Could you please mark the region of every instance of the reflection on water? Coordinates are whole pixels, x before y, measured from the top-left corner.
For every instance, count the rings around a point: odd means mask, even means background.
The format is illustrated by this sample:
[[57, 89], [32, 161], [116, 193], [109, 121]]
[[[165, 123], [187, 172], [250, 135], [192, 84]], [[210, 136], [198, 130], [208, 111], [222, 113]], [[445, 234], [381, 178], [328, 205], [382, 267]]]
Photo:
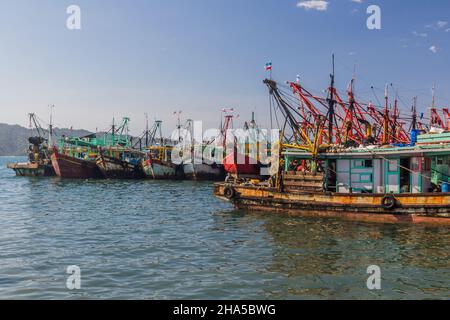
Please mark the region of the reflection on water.
[[[269, 270], [285, 274], [290, 280], [289, 293], [307, 298], [311, 293], [314, 297], [331, 298], [450, 298], [450, 252], [450, 236], [448, 228], [401, 225], [373, 224], [349, 222], [329, 219], [310, 219], [288, 218], [275, 215], [265, 215], [264, 220], [264, 227], [273, 238], [276, 249], [273, 256], [273, 263]], [[365, 283], [367, 278], [366, 269], [370, 265], [379, 265], [382, 271], [382, 290], [378, 292], [368, 292]]]
[[[266, 299], [311, 299], [450, 298], [450, 241], [449, 228], [402, 225], [391, 225], [345, 222], [331, 219], [295, 218], [274, 214], [245, 214], [212, 197], [212, 188], [210, 183], [138, 181], [67, 181], [54, 178], [43, 179], [17, 178], [5, 168], [6, 162], [17, 159], [0, 158], [0, 298], [123, 299], [238, 299], [243, 298]], [[382, 269], [382, 291], [369, 291], [366, 286], [367, 266], [376, 264]], [[68, 275], [64, 272], [69, 265], [80, 266], [82, 274], [82, 290], [70, 291], [64, 286]]]

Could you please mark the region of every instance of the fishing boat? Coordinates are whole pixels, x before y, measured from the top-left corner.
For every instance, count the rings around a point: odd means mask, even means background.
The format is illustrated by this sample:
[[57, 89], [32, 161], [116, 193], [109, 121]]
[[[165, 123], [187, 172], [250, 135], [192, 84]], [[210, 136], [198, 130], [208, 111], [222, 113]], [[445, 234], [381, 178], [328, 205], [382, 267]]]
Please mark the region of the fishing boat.
[[[290, 83], [293, 96], [287, 96], [271, 78], [265, 80], [271, 99], [285, 121], [285, 126], [281, 131], [280, 140], [272, 145], [272, 157], [269, 179], [247, 179], [243, 181], [229, 181], [215, 184], [214, 195], [232, 203], [237, 208], [250, 211], [264, 211], [310, 217], [339, 218], [360, 221], [390, 223], [427, 223], [441, 225], [450, 225], [450, 151], [449, 126], [437, 117], [433, 98], [432, 114], [428, 131], [419, 120], [414, 99], [409, 131], [401, 119], [396, 97], [394, 107], [390, 107], [387, 86], [385, 92], [385, 106], [376, 106], [359, 102], [355, 99], [352, 80], [347, 91], [348, 101], [342, 100], [334, 86], [334, 70], [327, 98], [322, 98], [303, 88], [298, 82]], [[439, 132], [430, 128], [441, 126]], [[299, 105], [294, 105], [292, 101], [299, 101]]]
[[196, 155], [195, 147], [187, 152], [188, 155], [183, 162], [182, 166], [185, 178], [189, 180], [206, 181], [219, 181], [225, 179], [225, 172], [223, 164], [219, 162], [215, 161], [215, 155], [224, 150], [220, 147], [216, 146], [210, 142], [205, 142], [197, 147], [202, 151], [201, 154]]
[[214, 153], [219, 152], [211, 142], [205, 141], [196, 141], [194, 137], [193, 120], [188, 119], [183, 127], [181, 124], [180, 117], [180, 113], [178, 113], [178, 123], [177, 127], [178, 133], [176, 150], [180, 153], [181, 156], [179, 160], [183, 173], [185, 179], [190, 180], [200, 180], [217, 181], [222, 180], [225, 176], [222, 164], [214, 161]]
[[[33, 136], [28, 139], [29, 144], [28, 155], [28, 162], [24, 163], [11, 163], [7, 165], [7, 168], [14, 170], [17, 176], [40, 177], [47, 177], [54, 176], [55, 172], [52, 165], [50, 157], [52, 151], [48, 147], [50, 139], [44, 138], [44, 131], [40, 125], [35, 114], [29, 114], [30, 128], [34, 123], [34, 128], [36, 129], [38, 136]], [[51, 138], [52, 128], [50, 124], [49, 138]]]
[[149, 178], [159, 180], [178, 180], [184, 178], [184, 174], [181, 166], [172, 163], [171, 158], [171, 153], [174, 147], [166, 146], [153, 146], [148, 148], [148, 152], [145, 159], [142, 160], [142, 166], [146, 177]]
[[77, 150], [71, 149], [63, 149], [61, 153], [55, 146], [51, 159], [53, 167], [58, 177], [72, 179], [93, 179], [102, 178], [103, 176], [95, 162], [96, 153], [86, 153], [84, 150], [77, 148]]
[[[252, 178], [253, 179], [262, 179], [265, 174], [263, 169], [267, 166], [262, 163], [260, 157], [263, 146], [261, 140], [266, 141], [266, 137], [263, 136], [256, 123], [254, 112], [252, 114], [252, 119], [249, 124], [246, 122], [243, 129], [242, 134], [239, 138], [235, 137], [230, 130], [231, 123], [233, 115], [229, 115], [225, 117], [225, 121], [221, 131], [223, 138], [223, 145], [225, 156], [223, 160], [223, 166], [224, 170], [227, 175], [227, 181], [231, 179], [235, 180]], [[242, 145], [244, 148], [238, 148], [238, 145]]]
[[52, 165], [50, 157], [51, 153], [48, 149], [46, 145], [44, 145], [45, 140], [40, 137], [29, 137], [30, 147], [28, 153], [29, 161], [26, 163], [11, 163], [7, 165], [8, 168], [14, 170], [17, 176], [40, 177], [48, 177], [55, 176], [55, 172]]
[[221, 166], [214, 163], [210, 164], [204, 163], [206, 162], [197, 163], [193, 160], [194, 163], [190, 162], [191, 163], [183, 163], [183, 170], [185, 177], [189, 180], [198, 180], [196, 181], [203, 180], [212, 181], [223, 180], [225, 176], [224, 170]]
[[253, 211], [285, 212], [294, 215], [304, 216], [333, 217], [363, 221], [386, 222], [426, 222], [450, 225], [450, 202], [449, 183], [450, 143], [446, 144], [432, 147], [419, 146], [406, 148], [378, 148], [341, 150], [337, 153], [333, 152], [320, 154], [317, 172], [299, 170], [293, 171], [292, 164], [306, 163], [306, 167], [313, 167], [312, 154], [293, 149], [282, 151], [287, 166], [267, 181], [248, 182], [243, 184], [227, 183], [215, 184], [215, 195], [232, 202], [236, 207]]
[[173, 148], [173, 141], [164, 138], [162, 134], [162, 120], [156, 120], [151, 128], [149, 128], [148, 119], [146, 114], [147, 121], [146, 128], [142, 136], [138, 140], [138, 142], [135, 146], [139, 145], [139, 150], [143, 151], [144, 154], [141, 160], [141, 165], [143, 172], [145, 178], [159, 180], [174, 180], [183, 179], [184, 177], [181, 166], [174, 164], [171, 159]]
[[130, 118], [123, 118], [122, 124], [118, 127], [114, 124], [114, 120], [110, 131], [103, 133], [97, 133], [91, 134], [81, 137], [62, 137], [58, 142], [58, 147], [54, 149], [54, 153], [52, 156], [52, 163], [57, 175], [63, 178], [78, 179], [93, 179], [104, 178], [106, 171], [99, 168], [97, 164], [97, 160], [100, 154], [100, 150], [104, 150], [115, 147], [125, 148], [129, 146], [130, 141], [127, 133], [125, 133]]
[[144, 178], [144, 172], [142, 166], [142, 160], [146, 154], [137, 150], [129, 149], [127, 148], [113, 147], [106, 150], [101, 149], [97, 158], [96, 161], [97, 166], [105, 177], [111, 179], [137, 179]]

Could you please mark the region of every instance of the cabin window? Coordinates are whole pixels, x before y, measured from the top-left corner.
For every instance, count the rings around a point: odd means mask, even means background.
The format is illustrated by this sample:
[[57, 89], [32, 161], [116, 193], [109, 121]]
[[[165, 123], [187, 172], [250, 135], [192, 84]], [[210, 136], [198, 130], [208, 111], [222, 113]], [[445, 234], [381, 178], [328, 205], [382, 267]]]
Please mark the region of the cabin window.
[[388, 163], [388, 171], [391, 172], [397, 172], [398, 170], [398, 161], [396, 160], [390, 160]]
[[363, 183], [372, 183], [373, 181], [373, 179], [372, 174], [361, 174], [360, 178], [360, 182]]
[[354, 163], [354, 168], [364, 168], [364, 160], [355, 160]]
[[373, 181], [373, 177], [372, 173], [362, 173], [358, 174], [352, 174], [351, 178], [351, 182], [355, 184], [364, 183], [372, 183]]
[[373, 168], [373, 160], [354, 160], [353, 164], [353, 168], [358, 169], [362, 169]]
[[365, 160], [364, 164], [365, 168], [373, 168], [373, 160]]

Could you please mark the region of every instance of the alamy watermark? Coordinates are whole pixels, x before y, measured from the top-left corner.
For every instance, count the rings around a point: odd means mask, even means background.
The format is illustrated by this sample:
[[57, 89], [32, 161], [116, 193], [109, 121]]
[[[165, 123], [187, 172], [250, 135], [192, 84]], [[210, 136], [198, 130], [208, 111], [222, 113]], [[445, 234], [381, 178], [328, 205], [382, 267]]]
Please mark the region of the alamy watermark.
[[66, 9], [66, 13], [69, 15], [66, 21], [66, 25], [67, 29], [72, 30], [80, 30], [81, 28], [81, 8], [77, 5], [71, 5]]
[[372, 265], [367, 268], [367, 274], [371, 274], [368, 278], [366, 283], [369, 290], [381, 290], [381, 268], [376, 265]]
[[171, 135], [171, 140], [175, 142], [171, 155], [171, 162], [177, 165], [188, 164], [221, 164], [225, 161], [224, 157], [234, 156], [228, 159], [228, 163], [232, 162], [239, 165], [255, 165], [259, 164], [276, 167], [279, 163], [279, 151], [280, 131], [276, 129], [271, 130], [255, 128], [243, 129], [228, 129], [224, 131], [216, 128], [204, 130], [202, 121], [194, 121], [191, 129], [182, 128], [174, 130]]
[[66, 272], [69, 276], [66, 281], [66, 285], [67, 289], [72, 290], [80, 290], [81, 288], [81, 270], [78, 266], [74, 265], [67, 267]]
[[367, 20], [366, 24], [368, 29], [371, 30], [380, 30], [381, 28], [381, 8], [377, 5], [370, 5], [367, 9], [366, 13], [370, 15]]

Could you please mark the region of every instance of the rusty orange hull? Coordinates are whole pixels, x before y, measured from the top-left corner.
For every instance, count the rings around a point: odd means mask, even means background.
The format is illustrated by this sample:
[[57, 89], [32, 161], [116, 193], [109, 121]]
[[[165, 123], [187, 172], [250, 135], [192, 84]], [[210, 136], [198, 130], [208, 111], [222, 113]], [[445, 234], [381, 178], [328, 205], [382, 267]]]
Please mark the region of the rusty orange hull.
[[[367, 194], [341, 194], [320, 192], [316, 193], [286, 193], [270, 188], [247, 186], [233, 186], [222, 183], [215, 185], [214, 193], [218, 197], [231, 202], [238, 208], [253, 211], [267, 211], [307, 217], [335, 217], [350, 220], [387, 223], [426, 223], [446, 225], [450, 226], [450, 194], [439, 193], [427, 194], [407, 194], [395, 195], [395, 207], [387, 210], [382, 204], [384, 194], [375, 195]], [[231, 188], [233, 192], [229, 193]]]

